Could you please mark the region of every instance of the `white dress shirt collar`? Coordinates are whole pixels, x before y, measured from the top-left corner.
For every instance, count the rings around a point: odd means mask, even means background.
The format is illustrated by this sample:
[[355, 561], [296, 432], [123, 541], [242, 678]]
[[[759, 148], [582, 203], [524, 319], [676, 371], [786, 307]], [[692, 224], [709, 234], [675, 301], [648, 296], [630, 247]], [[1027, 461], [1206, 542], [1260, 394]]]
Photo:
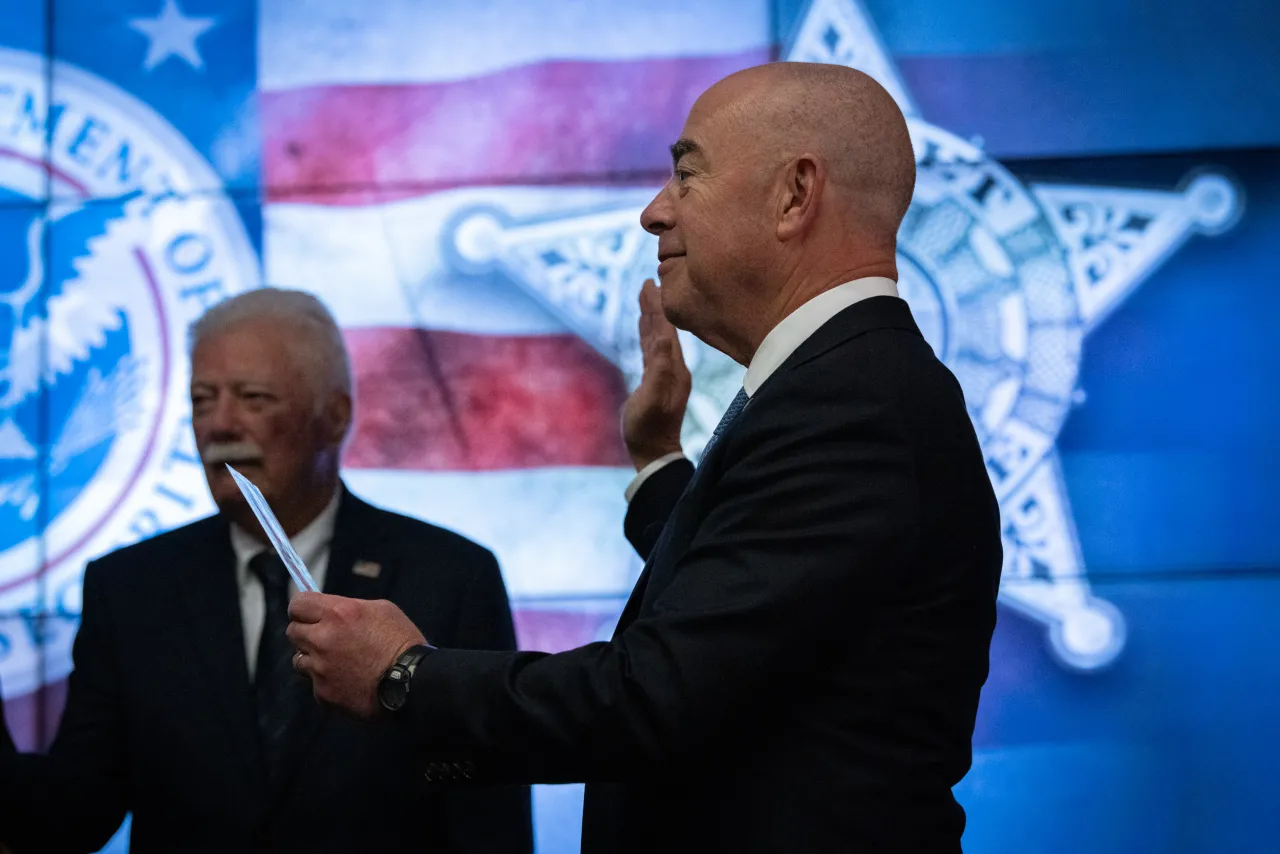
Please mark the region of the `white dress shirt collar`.
[[748, 397], [752, 396], [759, 388], [805, 340], [842, 310], [864, 299], [875, 296], [898, 296], [897, 284], [891, 279], [883, 277], [864, 277], [843, 284], [822, 293], [803, 304], [786, 317], [765, 336], [749, 364], [743, 386]]

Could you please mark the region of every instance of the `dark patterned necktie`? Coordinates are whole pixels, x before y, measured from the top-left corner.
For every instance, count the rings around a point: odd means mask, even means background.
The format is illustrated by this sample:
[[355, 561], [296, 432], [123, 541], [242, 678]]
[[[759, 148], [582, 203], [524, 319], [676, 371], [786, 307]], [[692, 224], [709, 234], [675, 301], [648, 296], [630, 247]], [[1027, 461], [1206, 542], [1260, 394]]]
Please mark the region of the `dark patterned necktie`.
[[[694, 475], [686, 485], [676, 506], [667, 517], [646, 561], [644, 573], [648, 573], [651, 566], [660, 559], [668, 547], [680, 523], [681, 509], [687, 496], [691, 493], [702, 471], [702, 465], [708, 458], [714, 446], [742, 412], [750, 399], [744, 389], [740, 389], [729, 405], [700, 454]], [[613, 637], [622, 629], [621, 622]]]
[[731, 402], [714, 430], [712, 435], [705, 446], [700, 456], [700, 461], [707, 458], [711, 450], [744, 409], [749, 399], [745, 389], [740, 389]]
[[249, 568], [262, 582], [265, 606], [263, 627], [257, 654], [254, 689], [258, 730], [271, 785], [279, 783], [288, 739], [297, 709], [297, 678], [292, 666], [293, 650], [285, 634], [289, 621], [288, 572], [282, 560], [272, 551], [264, 551], [250, 559]]

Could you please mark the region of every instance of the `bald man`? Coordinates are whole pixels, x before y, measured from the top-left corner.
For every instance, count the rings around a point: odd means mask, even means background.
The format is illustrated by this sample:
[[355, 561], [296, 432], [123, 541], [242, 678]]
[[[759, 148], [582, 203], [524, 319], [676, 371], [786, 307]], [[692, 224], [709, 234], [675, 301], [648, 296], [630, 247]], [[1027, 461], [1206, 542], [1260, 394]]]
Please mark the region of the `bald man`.
[[[895, 235], [911, 199], [915, 163], [904, 118], [888, 94], [869, 77], [844, 67], [774, 64], [734, 74], [699, 97], [673, 150], [674, 174], [642, 214], [643, 227], [659, 237], [660, 289], [647, 282], [641, 295], [644, 379], [624, 409], [624, 435], [637, 469], [624, 530], [647, 564], [610, 640], [555, 655], [437, 650], [392, 606], [304, 593], [292, 603], [295, 667], [310, 677], [319, 700], [394, 722], [432, 762], [426, 773], [450, 779], [587, 782], [583, 852], [958, 852], [965, 819], [950, 790], [967, 772], [979, 691], [986, 677], [1001, 561], [998, 509], [959, 386], [923, 338], [896, 289]], [[679, 434], [690, 383], [674, 328], [683, 328], [747, 366], [745, 382], [696, 468], [681, 455]]]

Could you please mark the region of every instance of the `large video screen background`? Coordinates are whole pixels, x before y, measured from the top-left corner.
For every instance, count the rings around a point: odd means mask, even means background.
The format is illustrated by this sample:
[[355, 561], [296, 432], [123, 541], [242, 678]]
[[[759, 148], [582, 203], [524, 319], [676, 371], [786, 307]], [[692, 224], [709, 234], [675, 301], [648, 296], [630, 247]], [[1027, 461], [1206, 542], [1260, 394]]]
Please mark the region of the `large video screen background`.
[[[1280, 686], [1273, 621], [1279, 606], [1280, 359], [1274, 341], [1280, 305], [1280, 12], [1262, 0], [1232, 4], [903, 0], [821, 0], [354, 2], [337, 0], [9, 0], [0, 10], [0, 673], [11, 729], [26, 748], [46, 746], [61, 708], [86, 559], [211, 512], [187, 423], [185, 326], [214, 300], [264, 282], [318, 293], [343, 325], [356, 370], [357, 422], [344, 456], [346, 482], [366, 499], [459, 530], [496, 550], [503, 567], [524, 648], [561, 649], [607, 635], [639, 566], [620, 533], [628, 471], [616, 414], [636, 371], [628, 304], [657, 260], [635, 217], [670, 169], [666, 151], [696, 94], [725, 73], [775, 57], [844, 62], [876, 74], [911, 115], [922, 180], [903, 234], [902, 287], [929, 338], [962, 380], [1005, 511], [1007, 562], [999, 622], [975, 740], [975, 768], [956, 791], [971, 815], [965, 846], [981, 852], [1270, 851], [1279, 832]], [[699, 383], [685, 435], [694, 452], [741, 379], [712, 352], [691, 345]], [[537, 788], [539, 851], [576, 851], [579, 787]]]

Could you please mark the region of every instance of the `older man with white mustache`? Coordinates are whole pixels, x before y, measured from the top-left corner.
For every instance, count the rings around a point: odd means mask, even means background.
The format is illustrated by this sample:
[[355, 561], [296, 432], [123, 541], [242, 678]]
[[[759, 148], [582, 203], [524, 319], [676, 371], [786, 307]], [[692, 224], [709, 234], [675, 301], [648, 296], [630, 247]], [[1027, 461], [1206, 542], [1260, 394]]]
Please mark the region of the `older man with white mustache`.
[[411, 744], [394, 728], [366, 725], [316, 706], [290, 664], [294, 651], [286, 637], [288, 599], [297, 592], [225, 466], [230, 462], [261, 490], [323, 590], [359, 599], [390, 600], [454, 646], [509, 651], [516, 642], [503, 581], [493, 554], [456, 534], [372, 507], [346, 491], [339, 477], [340, 452], [354, 415], [351, 369], [341, 333], [325, 307], [310, 294], [268, 288], [244, 293], [215, 306], [191, 327], [191, 422], [217, 515], [103, 557], [86, 569], [83, 614], [64, 719], [49, 756], [0, 756], [0, 842], [20, 854], [30, 851], [97, 851], [131, 811], [133, 854], [186, 852], [412, 850], [525, 853], [533, 848], [527, 786], [436, 790], [424, 777]]

